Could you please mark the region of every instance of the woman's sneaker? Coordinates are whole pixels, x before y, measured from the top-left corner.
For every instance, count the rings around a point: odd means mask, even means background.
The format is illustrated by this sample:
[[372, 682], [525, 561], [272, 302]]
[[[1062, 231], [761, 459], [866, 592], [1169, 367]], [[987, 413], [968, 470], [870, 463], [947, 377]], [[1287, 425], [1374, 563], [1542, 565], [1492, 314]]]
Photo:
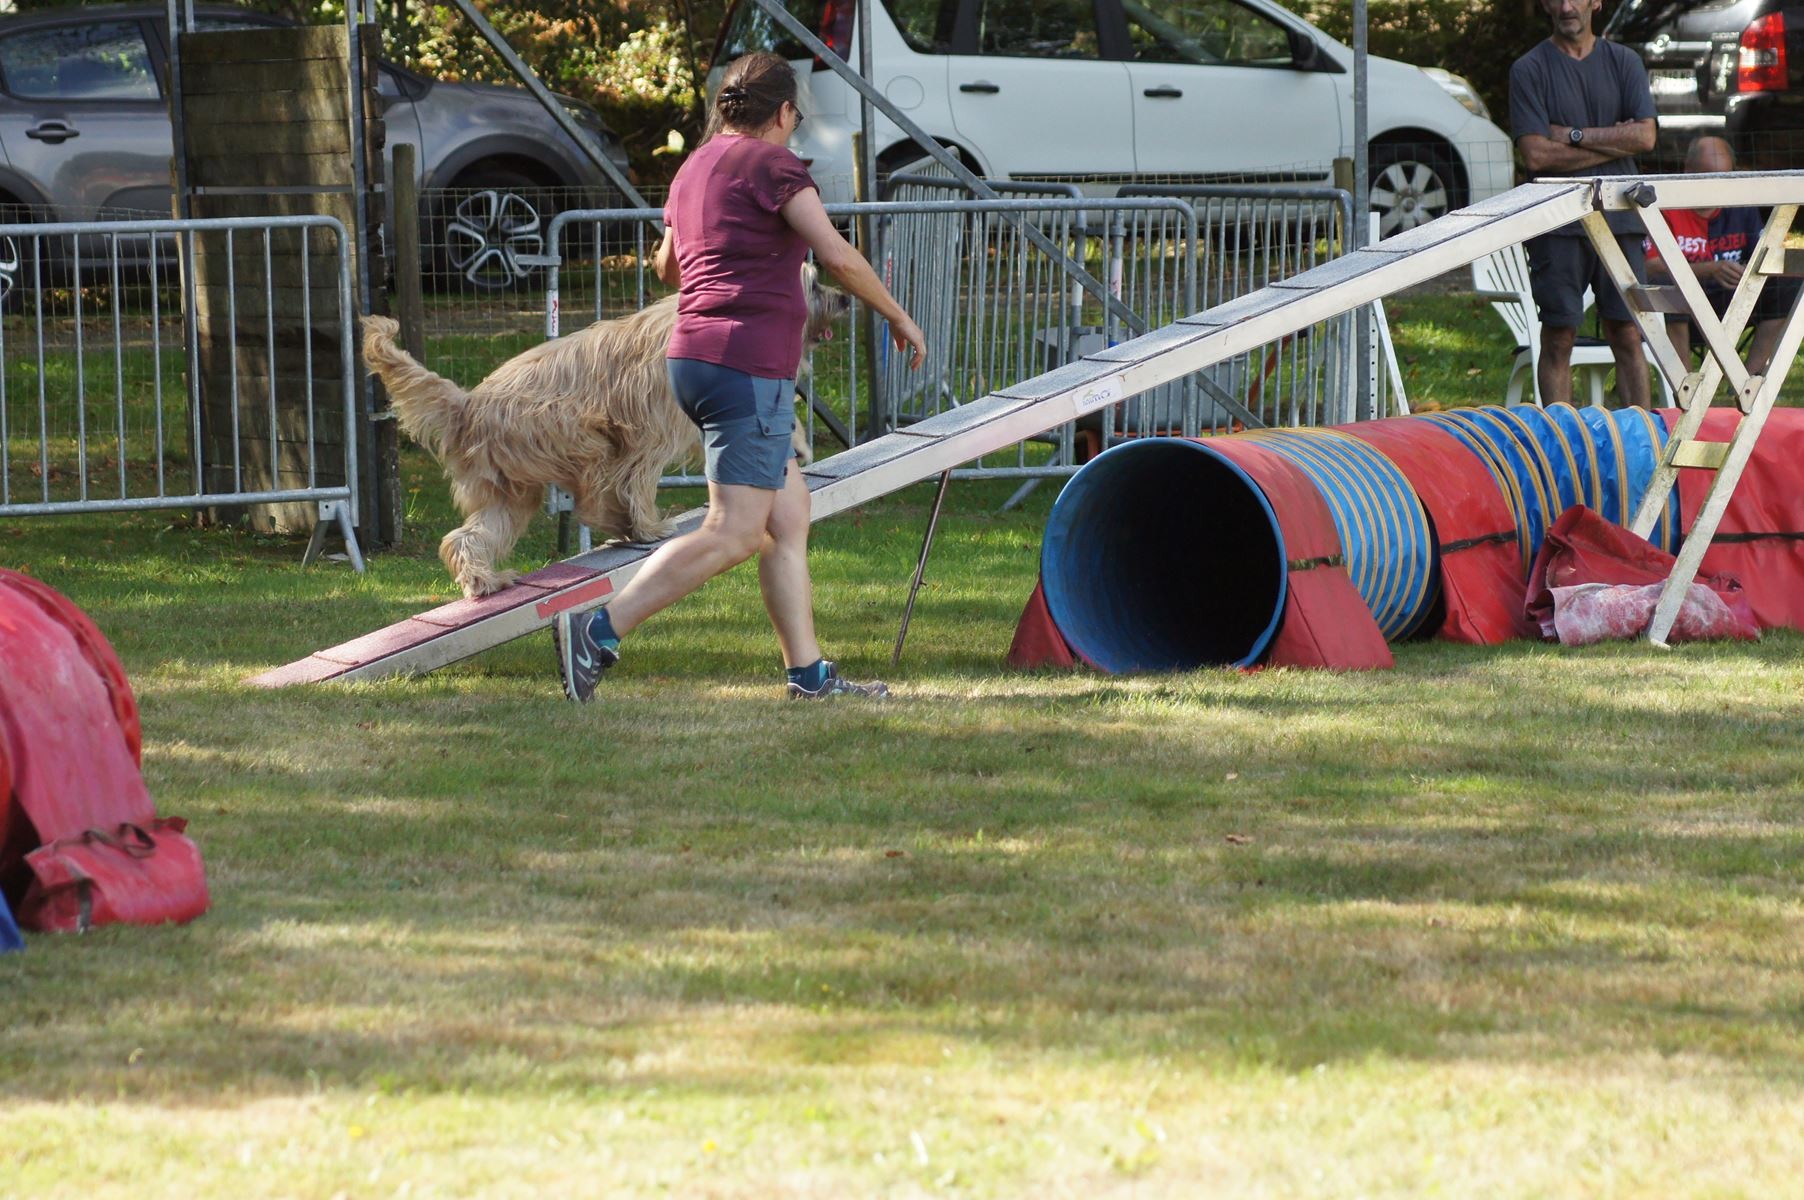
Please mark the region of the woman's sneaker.
[[589, 612], [573, 613], [566, 611], [554, 617], [553, 631], [564, 692], [569, 699], [581, 703], [591, 699], [601, 675], [619, 661], [618, 651], [611, 646], [596, 642], [590, 634], [591, 621]]
[[811, 690], [796, 682], [788, 682], [787, 687], [789, 699], [815, 700], [841, 695], [855, 695], [878, 699], [886, 698], [890, 694], [887, 685], [880, 681], [856, 682], [844, 679], [839, 674], [835, 663], [828, 661], [824, 663], [826, 675], [819, 689]]

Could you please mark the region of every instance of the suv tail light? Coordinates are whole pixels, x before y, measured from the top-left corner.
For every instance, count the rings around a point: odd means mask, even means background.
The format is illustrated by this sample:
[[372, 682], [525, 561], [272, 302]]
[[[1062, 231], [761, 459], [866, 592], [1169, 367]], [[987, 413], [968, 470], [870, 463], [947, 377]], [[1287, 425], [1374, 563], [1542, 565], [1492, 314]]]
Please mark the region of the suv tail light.
[[[847, 59], [850, 51], [855, 9], [854, 0], [825, 0], [817, 36], [836, 54], [842, 59]], [[815, 56], [813, 62], [813, 71], [827, 70], [827, 65], [821, 57]]]
[[1774, 12], [1751, 22], [1740, 38], [1737, 71], [1738, 91], [1745, 92], [1786, 90], [1788, 84], [1784, 20], [1782, 12]]

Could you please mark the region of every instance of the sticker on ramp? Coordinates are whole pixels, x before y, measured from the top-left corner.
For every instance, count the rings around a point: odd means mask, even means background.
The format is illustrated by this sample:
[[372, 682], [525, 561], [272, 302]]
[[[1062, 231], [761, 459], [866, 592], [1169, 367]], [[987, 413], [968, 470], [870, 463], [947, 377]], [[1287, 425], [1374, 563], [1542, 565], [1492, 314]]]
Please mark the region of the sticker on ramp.
[[1075, 394], [1075, 414], [1081, 416], [1122, 400], [1125, 393], [1125, 381], [1121, 375], [1112, 375], [1084, 386]]

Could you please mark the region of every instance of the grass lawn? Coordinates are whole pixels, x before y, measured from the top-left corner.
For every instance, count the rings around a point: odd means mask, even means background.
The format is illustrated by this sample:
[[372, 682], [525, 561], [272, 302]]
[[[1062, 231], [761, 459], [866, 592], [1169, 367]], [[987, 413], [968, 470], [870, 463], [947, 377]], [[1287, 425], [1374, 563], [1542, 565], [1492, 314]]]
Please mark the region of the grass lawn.
[[[188, 816], [209, 866], [215, 908], [191, 927], [40, 937], [0, 963], [0, 1194], [23, 1197], [1376, 1197], [1764, 1197], [1796, 1193], [1804, 1146], [1804, 637], [1682, 649], [1400, 646], [1392, 673], [1226, 672], [1131, 678], [1007, 671], [1001, 661], [1033, 575], [1051, 487], [1003, 515], [1004, 485], [957, 484], [901, 669], [886, 664], [931, 491], [915, 488], [818, 527], [814, 558], [823, 638], [855, 675], [885, 674], [898, 693], [889, 704], [785, 705], [751, 570], [738, 570], [640, 630], [592, 707], [559, 700], [548, 638], [522, 641], [423, 679], [269, 693], [241, 679], [452, 596], [431, 546], [452, 521], [436, 469], [409, 454], [410, 540], [360, 578], [338, 563], [301, 571], [297, 543], [194, 528], [157, 514], [12, 522], [0, 530], [0, 562], [36, 574], [85, 606], [122, 653], [144, 706], [146, 776], [162, 812]], [[1440, 302], [1391, 310], [1438, 402], [1502, 396], [1502, 346], [1420, 348], [1425, 336], [1477, 337]], [[543, 521], [519, 551], [522, 566], [555, 556]]]

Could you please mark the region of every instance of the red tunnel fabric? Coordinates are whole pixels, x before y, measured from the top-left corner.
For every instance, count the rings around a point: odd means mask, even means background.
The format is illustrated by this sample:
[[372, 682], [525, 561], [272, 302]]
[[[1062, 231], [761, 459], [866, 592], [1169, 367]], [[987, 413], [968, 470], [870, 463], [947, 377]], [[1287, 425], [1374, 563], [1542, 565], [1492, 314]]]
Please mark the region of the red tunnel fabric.
[[1329, 508], [1308, 476], [1286, 459], [1242, 438], [1211, 438], [1206, 444], [1241, 467], [1260, 486], [1277, 517], [1288, 562], [1288, 588], [1280, 626], [1264, 665], [1311, 667], [1348, 670], [1389, 668], [1395, 664], [1387, 641], [1345, 569], [1341, 545]]
[[122, 666], [102, 634], [75, 605], [40, 581], [0, 568], [0, 886], [16, 902], [31, 879], [26, 857], [42, 844], [126, 826], [154, 826], [155, 810], [139, 769], [140, 737], [137, 708]]
[[1438, 635], [1445, 640], [1475, 644], [1494, 644], [1515, 638], [1539, 636], [1522, 613], [1523, 580], [1513, 517], [1501, 492], [1478, 458], [1449, 433], [1426, 420], [1399, 417], [1339, 426], [1339, 430], [1367, 442], [1391, 459], [1411, 482], [1432, 523], [1439, 552], [1442, 588], [1446, 613]]
[[[1701, 566], [1703, 572], [1731, 575], [1741, 582], [1747, 605], [1762, 628], [1784, 627], [1804, 631], [1804, 409], [1776, 408], [1770, 413]], [[1682, 528], [1689, 532], [1718, 473], [1690, 468], [1679, 472]], [[1734, 408], [1716, 408], [1707, 415], [1699, 436], [1702, 440], [1727, 442], [1733, 434], [1741, 414]], [[1660, 412], [1670, 431], [1683, 414], [1676, 408]]]
[[[1555, 608], [1552, 588], [1589, 583], [1640, 585], [1663, 584], [1672, 572], [1675, 557], [1580, 504], [1566, 510], [1550, 529], [1529, 572], [1524, 608], [1527, 620], [1539, 630], [1553, 627]], [[1741, 583], [1731, 576], [1701, 571], [1694, 582], [1714, 590], [1741, 626], [1736, 636], [1758, 637]]]
[[141, 763], [141, 732], [138, 708], [123, 666], [109, 642], [85, 612], [61, 594], [35, 578], [0, 567], [0, 591], [14, 592], [16, 598], [37, 605], [64, 627], [75, 638], [83, 656], [105, 684], [112, 707], [134, 763]]
[[1029, 669], [1046, 666], [1069, 668], [1076, 666], [1079, 662], [1053, 620], [1045, 600], [1043, 584], [1036, 580], [1036, 585], [1020, 618], [1006, 660], [1009, 666], [1019, 669]]

